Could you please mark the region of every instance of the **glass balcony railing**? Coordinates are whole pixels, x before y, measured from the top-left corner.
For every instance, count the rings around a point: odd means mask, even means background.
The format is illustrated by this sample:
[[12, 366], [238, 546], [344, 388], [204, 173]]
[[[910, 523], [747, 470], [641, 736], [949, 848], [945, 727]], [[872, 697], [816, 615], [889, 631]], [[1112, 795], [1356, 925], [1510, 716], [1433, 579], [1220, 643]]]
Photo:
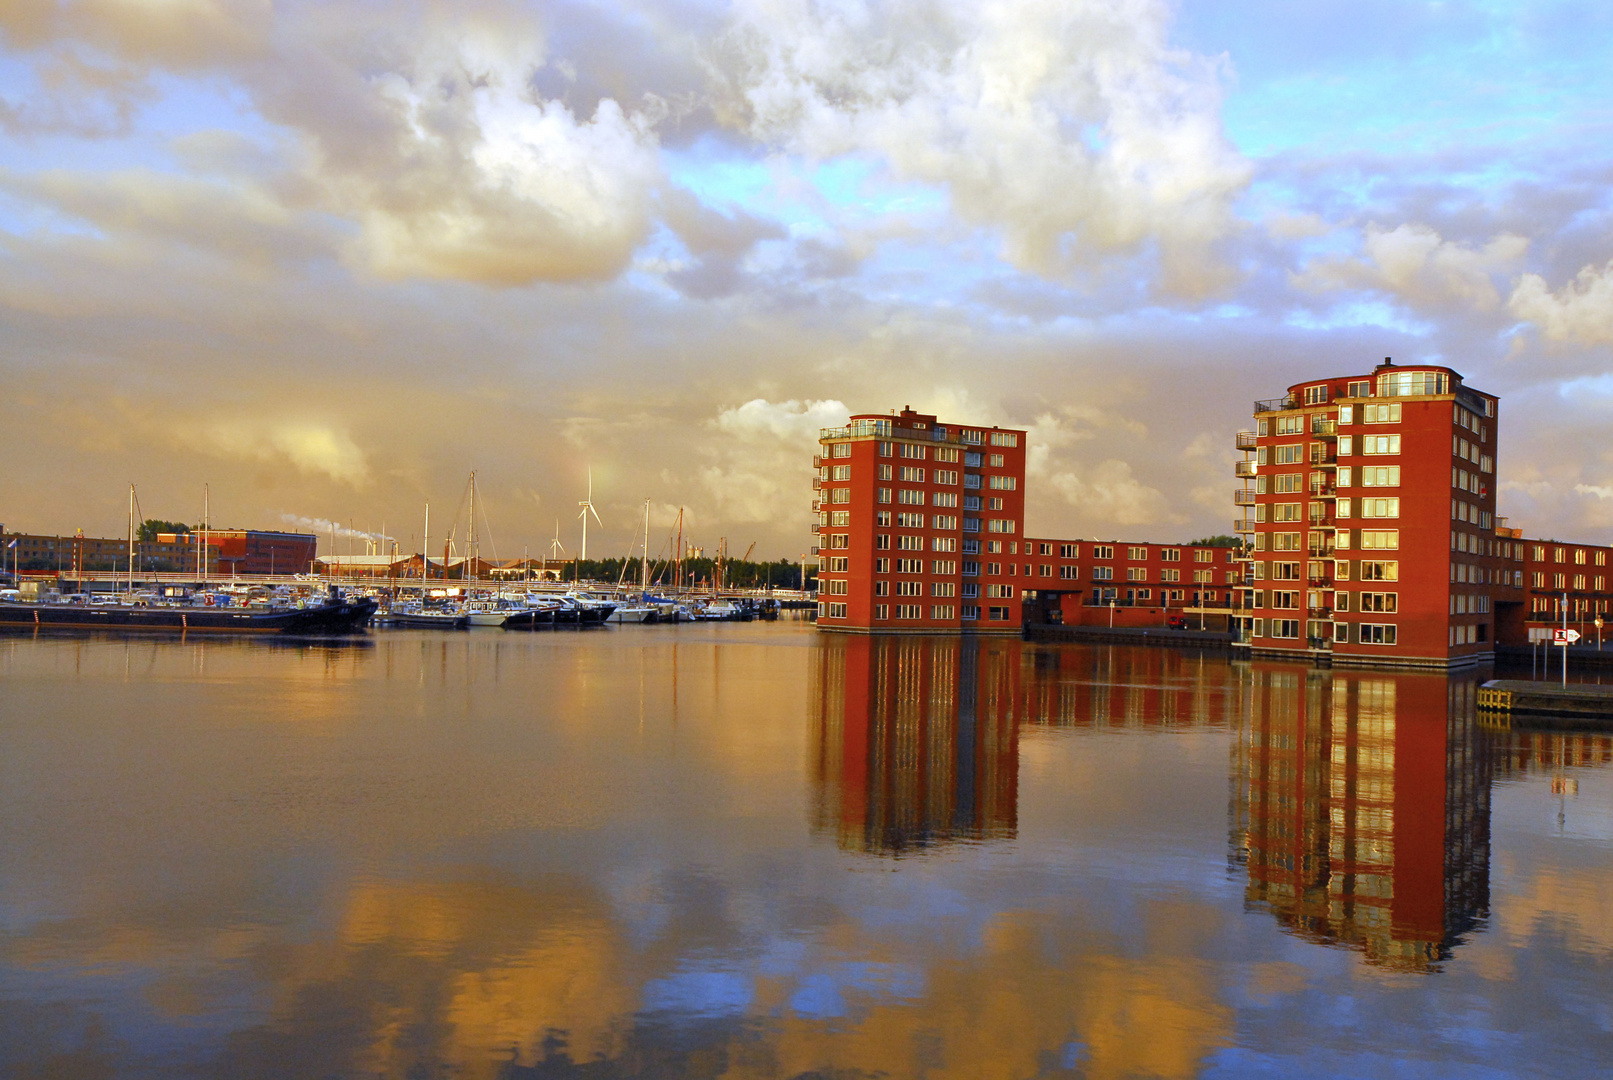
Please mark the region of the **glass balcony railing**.
[[1263, 413], [1281, 411], [1298, 407], [1298, 399], [1293, 395], [1286, 395], [1277, 399], [1255, 400], [1253, 410], [1256, 415]]
[[1256, 523], [1253, 519], [1243, 518], [1233, 520], [1233, 531], [1236, 533], [1252, 533], [1256, 531]]
[[1242, 478], [1252, 478], [1256, 476], [1257, 464], [1254, 460], [1245, 460], [1236, 462], [1234, 470], [1235, 476]]
[[1312, 437], [1331, 438], [1337, 438], [1337, 424], [1335, 420], [1330, 418], [1314, 417], [1311, 424], [1311, 433]]
[[1251, 450], [1256, 448], [1258, 436], [1255, 431], [1245, 430], [1237, 432], [1235, 439], [1235, 445], [1237, 450]]

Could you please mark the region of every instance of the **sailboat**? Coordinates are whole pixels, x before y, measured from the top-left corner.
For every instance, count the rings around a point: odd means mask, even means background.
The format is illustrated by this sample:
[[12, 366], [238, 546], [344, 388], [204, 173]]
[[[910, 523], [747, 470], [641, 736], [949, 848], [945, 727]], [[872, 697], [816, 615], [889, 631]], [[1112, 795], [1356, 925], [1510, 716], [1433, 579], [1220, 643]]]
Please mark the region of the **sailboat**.
[[648, 602], [648, 548], [650, 500], [646, 498], [644, 508], [643, 535], [643, 543], [640, 573], [640, 594], [637, 602], [619, 605], [609, 617], [609, 621], [620, 623], [642, 623], [660, 621], [660, 608]]

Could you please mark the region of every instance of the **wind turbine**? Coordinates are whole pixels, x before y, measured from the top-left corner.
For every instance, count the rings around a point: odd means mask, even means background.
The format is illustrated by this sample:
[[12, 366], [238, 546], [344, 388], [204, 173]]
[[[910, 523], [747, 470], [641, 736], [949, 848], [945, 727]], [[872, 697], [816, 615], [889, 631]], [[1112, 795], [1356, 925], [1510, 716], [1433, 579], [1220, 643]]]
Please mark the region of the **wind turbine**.
[[588, 497], [577, 504], [582, 508], [579, 516], [582, 521], [582, 539], [580, 557], [583, 561], [587, 559], [587, 523], [588, 517], [591, 513], [598, 524], [602, 524], [602, 520], [598, 516], [591, 501], [591, 468], [588, 473]]
[[559, 539], [559, 522], [556, 518], [556, 525], [555, 536], [551, 543], [551, 558], [557, 559], [564, 554], [565, 549]]

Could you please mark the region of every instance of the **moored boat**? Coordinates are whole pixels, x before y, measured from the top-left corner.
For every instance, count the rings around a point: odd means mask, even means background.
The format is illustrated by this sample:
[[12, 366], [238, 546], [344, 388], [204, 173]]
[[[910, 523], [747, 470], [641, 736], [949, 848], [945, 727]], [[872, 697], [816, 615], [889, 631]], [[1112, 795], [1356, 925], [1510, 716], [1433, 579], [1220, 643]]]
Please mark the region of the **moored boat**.
[[271, 633], [318, 635], [335, 635], [361, 632], [370, 622], [378, 606], [372, 598], [353, 601], [334, 600], [312, 607], [271, 609], [209, 606], [96, 605], [0, 602], [0, 626], [78, 629], [182, 632]]

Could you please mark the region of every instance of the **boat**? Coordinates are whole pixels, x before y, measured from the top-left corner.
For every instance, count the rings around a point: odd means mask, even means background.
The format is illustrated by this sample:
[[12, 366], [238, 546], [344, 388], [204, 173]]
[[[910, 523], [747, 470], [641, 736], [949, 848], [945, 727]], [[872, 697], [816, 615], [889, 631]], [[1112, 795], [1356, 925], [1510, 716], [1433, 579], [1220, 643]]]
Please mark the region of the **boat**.
[[460, 613], [470, 627], [501, 627], [514, 610], [501, 601], [495, 600], [469, 600], [463, 606]]
[[464, 614], [424, 609], [417, 605], [408, 605], [400, 608], [395, 608], [383, 616], [377, 618], [378, 623], [394, 629], [429, 629], [462, 630], [468, 628], [468, 619]]
[[378, 606], [371, 598], [350, 601], [333, 598], [314, 607], [269, 609], [213, 606], [104, 605], [0, 602], [0, 626], [46, 628], [178, 632], [275, 633], [299, 635], [336, 635], [358, 633], [368, 626]]

